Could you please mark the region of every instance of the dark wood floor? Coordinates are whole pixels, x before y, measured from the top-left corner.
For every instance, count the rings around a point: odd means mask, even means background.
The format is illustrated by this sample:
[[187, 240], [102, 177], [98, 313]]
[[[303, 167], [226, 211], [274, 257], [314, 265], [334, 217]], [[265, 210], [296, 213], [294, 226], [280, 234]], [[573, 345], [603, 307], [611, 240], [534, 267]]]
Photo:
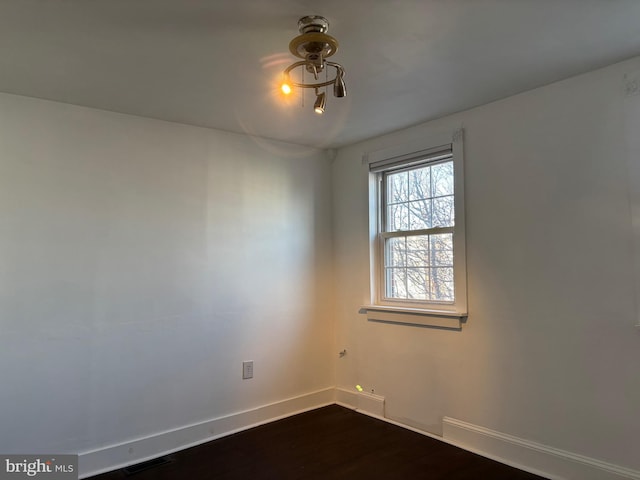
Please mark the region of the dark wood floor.
[[473, 454], [439, 441], [336, 405], [332, 405], [291, 417], [216, 440], [170, 455], [171, 463], [151, 468], [129, 476], [121, 470], [93, 477], [92, 480], [113, 480], [127, 478], [131, 480], [215, 480], [358, 479], [499, 480], [539, 480], [543, 478]]

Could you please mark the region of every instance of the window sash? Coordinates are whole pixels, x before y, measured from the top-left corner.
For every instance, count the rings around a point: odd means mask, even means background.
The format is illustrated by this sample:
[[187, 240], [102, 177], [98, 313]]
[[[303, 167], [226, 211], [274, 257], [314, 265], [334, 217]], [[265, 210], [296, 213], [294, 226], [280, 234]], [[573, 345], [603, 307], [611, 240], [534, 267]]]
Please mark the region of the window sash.
[[[387, 179], [389, 175], [402, 173], [426, 167], [432, 167], [437, 165], [451, 162], [454, 171], [453, 194], [425, 198], [420, 200], [429, 200], [431, 201], [447, 197], [453, 197], [454, 205], [454, 219], [455, 217], [455, 198], [457, 194], [455, 187], [455, 167], [452, 154], [449, 153], [445, 155], [421, 160], [410, 165], [402, 165], [392, 170], [385, 170], [378, 172], [380, 183], [379, 182], [380, 195], [377, 207], [379, 211], [380, 233], [385, 233], [395, 231], [390, 229], [388, 214], [389, 206], [396, 205], [401, 205], [411, 201], [407, 198], [407, 202], [393, 202], [389, 201], [389, 191]], [[416, 231], [419, 229], [411, 229], [407, 230], [397, 230], [401, 232], [406, 231]], [[454, 222], [450, 227], [455, 227], [455, 219]]]
[[[440, 268], [450, 268], [455, 276], [455, 240], [454, 227], [436, 227], [436, 228], [407, 231], [381, 232], [379, 236], [378, 255], [377, 253], [379, 274], [378, 285], [379, 287], [378, 298], [386, 302], [397, 303], [413, 303], [421, 305], [454, 305], [456, 297], [455, 280], [453, 286], [453, 300], [441, 300], [430, 298], [424, 299], [404, 297], [394, 297], [387, 294], [390, 288], [387, 281], [387, 274], [390, 269], [423, 269], [431, 271]], [[407, 264], [394, 266], [389, 264], [386, 250], [387, 246], [387, 240], [394, 238], [409, 238], [413, 237], [439, 235], [437, 234], [451, 234], [452, 238], [453, 258], [453, 263], [450, 265], [439, 265], [430, 262], [425, 265], [411, 266]], [[432, 296], [434, 292], [431, 283], [426, 292], [427, 296]], [[431, 258], [431, 251], [429, 255]]]

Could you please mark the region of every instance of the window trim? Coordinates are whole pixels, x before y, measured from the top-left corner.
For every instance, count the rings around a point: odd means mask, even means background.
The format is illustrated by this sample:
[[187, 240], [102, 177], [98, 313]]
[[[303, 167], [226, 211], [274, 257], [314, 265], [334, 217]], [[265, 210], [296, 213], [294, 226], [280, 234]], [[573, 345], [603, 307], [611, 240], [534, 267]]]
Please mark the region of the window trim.
[[[466, 262], [464, 176], [464, 159], [463, 130], [459, 129], [453, 132], [436, 135], [400, 145], [368, 153], [363, 156], [363, 162], [369, 169], [369, 229], [370, 251], [370, 303], [361, 307], [361, 313], [366, 313], [369, 320], [398, 323], [415, 324], [434, 327], [459, 329], [467, 314], [467, 285]], [[383, 232], [383, 224], [381, 172], [409, 167], [424, 161], [425, 157], [433, 157], [433, 163], [438, 163], [438, 155], [444, 158], [445, 152], [447, 157], [451, 154], [454, 170], [454, 209], [456, 221], [453, 230], [454, 254], [454, 280], [455, 302], [414, 302], [404, 299], [392, 299], [384, 298], [384, 237], [394, 235], [390, 232]]]

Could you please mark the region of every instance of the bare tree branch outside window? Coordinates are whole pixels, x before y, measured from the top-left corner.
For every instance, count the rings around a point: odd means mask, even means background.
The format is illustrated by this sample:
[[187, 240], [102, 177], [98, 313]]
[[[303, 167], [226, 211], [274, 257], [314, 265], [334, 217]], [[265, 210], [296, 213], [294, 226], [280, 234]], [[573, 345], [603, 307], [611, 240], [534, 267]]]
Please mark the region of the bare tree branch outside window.
[[385, 296], [388, 298], [452, 303], [455, 299], [453, 269], [453, 228], [455, 224], [454, 205], [454, 179], [453, 160], [416, 167], [396, 172], [389, 172], [384, 175], [385, 189], [385, 232], [393, 232], [393, 236], [385, 236], [384, 243]]

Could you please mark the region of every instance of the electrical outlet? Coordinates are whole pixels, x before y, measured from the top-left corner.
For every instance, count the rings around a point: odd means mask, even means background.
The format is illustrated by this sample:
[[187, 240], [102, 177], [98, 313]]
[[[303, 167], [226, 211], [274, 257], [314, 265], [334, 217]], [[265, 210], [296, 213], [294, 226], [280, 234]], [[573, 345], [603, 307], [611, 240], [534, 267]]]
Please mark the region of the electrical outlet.
[[244, 361], [242, 365], [243, 367], [243, 374], [242, 378], [245, 379], [249, 379], [253, 378], [253, 361]]

